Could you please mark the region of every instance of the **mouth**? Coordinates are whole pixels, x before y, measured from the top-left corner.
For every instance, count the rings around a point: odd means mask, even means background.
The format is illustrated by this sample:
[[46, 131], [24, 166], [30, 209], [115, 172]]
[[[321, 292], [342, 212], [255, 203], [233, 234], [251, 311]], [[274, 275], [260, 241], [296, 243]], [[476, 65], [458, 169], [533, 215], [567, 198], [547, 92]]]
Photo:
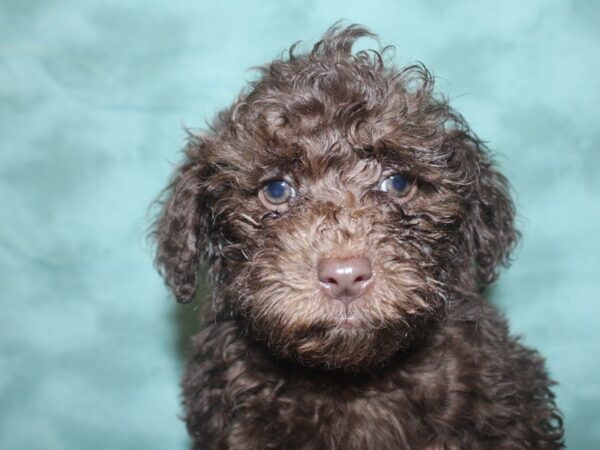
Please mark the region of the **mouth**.
[[362, 328], [363, 324], [360, 318], [354, 313], [346, 309], [343, 315], [337, 320], [336, 326], [343, 329], [353, 329]]
[[367, 306], [369, 300], [368, 296], [363, 296], [351, 302], [347, 303], [332, 299], [319, 292], [321, 295], [319, 299], [323, 303], [324, 312], [328, 317], [326, 321], [331, 329], [346, 330], [354, 330], [364, 328], [368, 321], [368, 310]]

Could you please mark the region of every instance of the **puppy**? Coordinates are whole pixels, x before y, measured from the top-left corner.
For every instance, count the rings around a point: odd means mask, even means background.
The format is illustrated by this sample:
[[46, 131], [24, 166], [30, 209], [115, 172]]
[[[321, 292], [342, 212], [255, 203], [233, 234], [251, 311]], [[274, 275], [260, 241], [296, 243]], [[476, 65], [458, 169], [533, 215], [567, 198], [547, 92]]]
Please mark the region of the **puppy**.
[[297, 54], [293, 45], [288, 55], [260, 68], [260, 77], [227, 109], [220, 113], [209, 131], [190, 138], [184, 158], [164, 193], [154, 231], [157, 247], [156, 264], [179, 302], [190, 302], [196, 295], [200, 265], [207, 267], [210, 291], [203, 313], [204, 330], [195, 337], [183, 384], [185, 419], [196, 449], [394, 449], [562, 449], [562, 423], [541, 357], [510, 336], [505, 319], [481, 297], [486, 286], [496, 280], [498, 266], [506, 265], [518, 235], [514, 227], [514, 209], [506, 179], [496, 170], [487, 149], [445, 99], [433, 94], [433, 76], [420, 64], [400, 69], [388, 63], [388, 50], [351, 52], [356, 39], [373, 35], [360, 26], [332, 27], [308, 54]]

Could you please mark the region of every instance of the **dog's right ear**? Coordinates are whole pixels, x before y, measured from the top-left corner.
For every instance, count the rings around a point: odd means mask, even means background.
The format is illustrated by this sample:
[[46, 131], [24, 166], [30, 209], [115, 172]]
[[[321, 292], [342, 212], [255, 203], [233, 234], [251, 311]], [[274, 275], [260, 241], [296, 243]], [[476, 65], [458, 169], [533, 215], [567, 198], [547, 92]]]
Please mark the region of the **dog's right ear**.
[[185, 151], [185, 159], [175, 170], [168, 185], [157, 202], [161, 208], [151, 233], [157, 245], [155, 260], [155, 265], [179, 303], [188, 303], [193, 299], [196, 293], [198, 282], [198, 270], [200, 263], [208, 251], [211, 220], [211, 202], [207, 187], [210, 168], [206, 161], [209, 152], [208, 143], [193, 137]]

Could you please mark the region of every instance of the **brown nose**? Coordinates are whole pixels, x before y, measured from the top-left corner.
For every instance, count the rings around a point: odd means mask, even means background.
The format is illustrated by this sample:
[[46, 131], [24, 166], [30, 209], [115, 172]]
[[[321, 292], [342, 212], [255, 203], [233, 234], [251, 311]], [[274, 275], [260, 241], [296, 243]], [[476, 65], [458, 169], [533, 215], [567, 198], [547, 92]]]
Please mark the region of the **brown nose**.
[[370, 260], [364, 257], [357, 257], [346, 259], [330, 259], [322, 260], [318, 266], [318, 277], [327, 295], [348, 305], [349, 304], [364, 293], [372, 276], [372, 270]]

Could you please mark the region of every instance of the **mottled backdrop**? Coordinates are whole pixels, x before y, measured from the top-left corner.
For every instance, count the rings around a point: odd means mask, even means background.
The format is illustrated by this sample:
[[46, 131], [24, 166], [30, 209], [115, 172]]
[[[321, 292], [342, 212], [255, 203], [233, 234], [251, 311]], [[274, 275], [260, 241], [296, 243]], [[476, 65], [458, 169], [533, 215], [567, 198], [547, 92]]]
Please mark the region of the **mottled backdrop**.
[[187, 449], [188, 443], [180, 415], [178, 386], [187, 334], [193, 331], [194, 307], [175, 306], [151, 265], [151, 247], [146, 243], [147, 207], [166, 181], [185, 139], [184, 127], [202, 127], [217, 110], [227, 105], [253, 73], [245, 69], [273, 58], [298, 39], [311, 43], [332, 23], [341, 18], [367, 25], [380, 34], [383, 43], [396, 45], [399, 64], [421, 60], [433, 70], [439, 86], [498, 155], [502, 168], [513, 182], [524, 237], [512, 269], [504, 273], [492, 294], [494, 302], [511, 318], [513, 330], [546, 356], [553, 377], [561, 384], [555, 389], [566, 418], [568, 448], [587, 450], [600, 448], [600, 238], [600, 2], [543, 0], [490, 2], [472, 1], [197, 1], [83, 1], [1, 0], [0, 15], [0, 448], [5, 450], [68, 449]]

